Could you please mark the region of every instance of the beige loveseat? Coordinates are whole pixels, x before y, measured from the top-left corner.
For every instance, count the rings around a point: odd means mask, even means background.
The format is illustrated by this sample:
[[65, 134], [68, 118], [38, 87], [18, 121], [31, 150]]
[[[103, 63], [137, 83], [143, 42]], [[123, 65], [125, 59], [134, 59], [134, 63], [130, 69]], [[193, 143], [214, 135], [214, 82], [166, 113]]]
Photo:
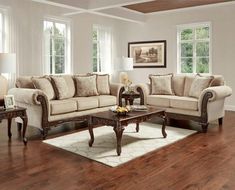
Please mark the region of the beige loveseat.
[[197, 121], [201, 124], [203, 132], [207, 132], [208, 122], [218, 119], [221, 126], [222, 122], [225, 112], [224, 107], [225, 98], [232, 94], [232, 89], [224, 84], [224, 80], [222, 76], [218, 75], [208, 77], [204, 77], [197, 75], [192, 76], [186, 75], [177, 75], [169, 74], [167, 75], [150, 75], [150, 84], [143, 84], [137, 85], [137, 89], [140, 93], [142, 98], [142, 103], [147, 105], [156, 106], [160, 108], [164, 108], [166, 110], [166, 114], [168, 118]]
[[[107, 110], [112, 106], [118, 103], [119, 92], [122, 88], [121, 84], [110, 83], [109, 79], [109, 75], [63, 75], [59, 76], [49, 76], [39, 77], [23, 76], [18, 78], [16, 82], [16, 88], [10, 89], [8, 93], [14, 95], [16, 105], [27, 108], [28, 121], [28, 125], [36, 127], [40, 129], [45, 140], [49, 129], [53, 126], [66, 122], [83, 120], [88, 122], [88, 115], [94, 113]], [[16, 120], [20, 128], [22, 120]]]

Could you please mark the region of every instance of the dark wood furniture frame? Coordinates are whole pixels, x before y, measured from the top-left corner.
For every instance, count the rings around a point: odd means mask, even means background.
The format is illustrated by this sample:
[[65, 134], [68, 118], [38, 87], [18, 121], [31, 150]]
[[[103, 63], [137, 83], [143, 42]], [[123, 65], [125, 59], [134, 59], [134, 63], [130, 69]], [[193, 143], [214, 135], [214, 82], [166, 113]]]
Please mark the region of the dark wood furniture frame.
[[132, 123], [136, 123], [136, 132], [139, 132], [139, 123], [149, 120], [154, 117], [158, 117], [162, 118], [163, 121], [162, 126], [162, 134], [165, 139], [167, 137], [167, 133], [165, 131], [166, 124], [166, 120], [165, 111], [163, 110], [152, 107], [148, 107], [148, 110], [140, 112], [131, 112], [130, 115], [122, 116], [118, 116], [117, 114], [110, 111], [101, 112], [96, 114], [91, 114], [90, 117], [89, 125], [88, 126], [91, 139], [90, 138], [89, 144], [90, 148], [93, 144], [94, 140], [94, 136], [93, 129], [94, 125], [105, 125], [112, 126], [114, 131], [116, 135], [117, 143], [117, 148], [116, 148], [118, 157], [121, 153], [121, 145], [122, 135], [125, 128], [128, 124]]
[[[26, 111], [26, 108], [17, 107], [9, 109], [4, 109], [0, 110], [0, 122], [3, 119], [7, 119], [8, 121], [8, 136], [10, 140], [12, 136], [11, 129], [12, 118], [20, 117], [22, 119], [23, 123], [23, 133], [22, 135], [24, 144], [26, 145], [27, 143], [27, 138], [25, 136], [26, 131], [27, 127], [28, 119]], [[18, 124], [18, 130], [21, 134], [22, 124]]]
[[[202, 132], [206, 133], [208, 128], [209, 122], [208, 124], [207, 106], [209, 99], [213, 97], [213, 94], [210, 92], [206, 92], [203, 98], [201, 108], [201, 115], [199, 116], [193, 116], [189, 115], [181, 114], [166, 112], [166, 114], [167, 118], [171, 119], [184, 120], [190, 120], [194, 121], [199, 122], [202, 128]], [[144, 102], [144, 95], [143, 90], [139, 87], [138, 86], [137, 90], [140, 94], [142, 102], [143, 104]], [[223, 118], [220, 118], [218, 119], [219, 125], [222, 125], [223, 121]]]
[[[58, 120], [52, 121], [48, 121], [48, 116], [49, 118], [48, 112], [47, 101], [43, 95], [38, 95], [37, 97], [37, 101], [41, 103], [42, 109], [42, 130], [40, 131], [43, 139], [46, 139], [48, 132], [51, 128], [52, 127], [54, 127], [60, 124], [66, 123], [73, 122], [83, 121], [88, 123], [89, 119], [89, 115], [79, 116], [78, 116], [71, 118]], [[118, 101], [120, 105], [121, 95], [123, 91], [124, 93], [124, 87], [121, 87], [119, 92]], [[18, 125], [20, 125], [19, 123]]]
[[[140, 98], [140, 94], [135, 92], [125, 92], [121, 94], [121, 99], [123, 99], [124, 97], [125, 101], [125, 105], [128, 105], [128, 101], [130, 106], [131, 105], [133, 105], [134, 99]], [[122, 101], [121, 102], [122, 104]]]

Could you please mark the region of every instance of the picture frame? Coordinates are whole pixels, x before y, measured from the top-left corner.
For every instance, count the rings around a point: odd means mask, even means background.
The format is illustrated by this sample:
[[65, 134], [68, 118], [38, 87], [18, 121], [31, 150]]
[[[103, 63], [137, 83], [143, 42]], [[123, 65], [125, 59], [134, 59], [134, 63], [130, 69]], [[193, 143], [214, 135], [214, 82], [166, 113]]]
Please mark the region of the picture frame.
[[15, 103], [14, 96], [12, 95], [5, 95], [4, 98], [4, 104], [6, 109], [13, 108], [15, 107]]
[[133, 67], [136, 68], [155, 68], [153, 67], [160, 68], [166, 68], [166, 61], [167, 55], [166, 57], [167, 44], [166, 40], [163, 40], [159, 41], [147, 41], [133, 42], [129, 42], [128, 45], [128, 57], [129, 57], [133, 58], [134, 62]]

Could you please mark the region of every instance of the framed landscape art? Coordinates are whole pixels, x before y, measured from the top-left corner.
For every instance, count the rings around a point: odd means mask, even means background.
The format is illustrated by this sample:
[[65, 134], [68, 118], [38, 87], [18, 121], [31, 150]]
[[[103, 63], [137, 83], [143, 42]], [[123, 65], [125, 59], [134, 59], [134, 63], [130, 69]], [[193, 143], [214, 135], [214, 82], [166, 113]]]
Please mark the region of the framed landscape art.
[[143, 68], [156, 67], [160, 67], [165, 68], [166, 66], [166, 40], [161, 40], [163, 41], [149, 41], [133, 42], [129, 42], [128, 45], [128, 57], [129, 57], [133, 58], [134, 62], [134, 68]]

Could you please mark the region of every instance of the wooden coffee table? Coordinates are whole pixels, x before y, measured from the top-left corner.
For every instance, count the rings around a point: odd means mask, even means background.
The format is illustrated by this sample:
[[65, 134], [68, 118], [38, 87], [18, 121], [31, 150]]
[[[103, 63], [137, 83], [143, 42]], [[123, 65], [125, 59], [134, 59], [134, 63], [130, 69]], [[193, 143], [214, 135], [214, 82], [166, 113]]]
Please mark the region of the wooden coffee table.
[[132, 123], [136, 123], [136, 132], [140, 131], [139, 130], [139, 125], [140, 123], [148, 120], [154, 117], [158, 117], [162, 118], [163, 121], [162, 126], [162, 134], [165, 139], [167, 137], [167, 133], [165, 131], [166, 119], [165, 112], [164, 110], [153, 107], [148, 107], [146, 111], [134, 111], [130, 112], [125, 116], [119, 116], [111, 111], [105, 111], [90, 115], [90, 119], [89, 124], [88, 126], [91, 139], [90, 138], [89, 144], [90, 148], [93, 145], [94, 141], [93, 126], [96, 125], [105, 125], [112, 126], [114, 131], [116, 135], [117, 143], [117, 155], [119, 156], [121, 153], [121, 145], [122, 135], [125, 128], [128, 124]]

